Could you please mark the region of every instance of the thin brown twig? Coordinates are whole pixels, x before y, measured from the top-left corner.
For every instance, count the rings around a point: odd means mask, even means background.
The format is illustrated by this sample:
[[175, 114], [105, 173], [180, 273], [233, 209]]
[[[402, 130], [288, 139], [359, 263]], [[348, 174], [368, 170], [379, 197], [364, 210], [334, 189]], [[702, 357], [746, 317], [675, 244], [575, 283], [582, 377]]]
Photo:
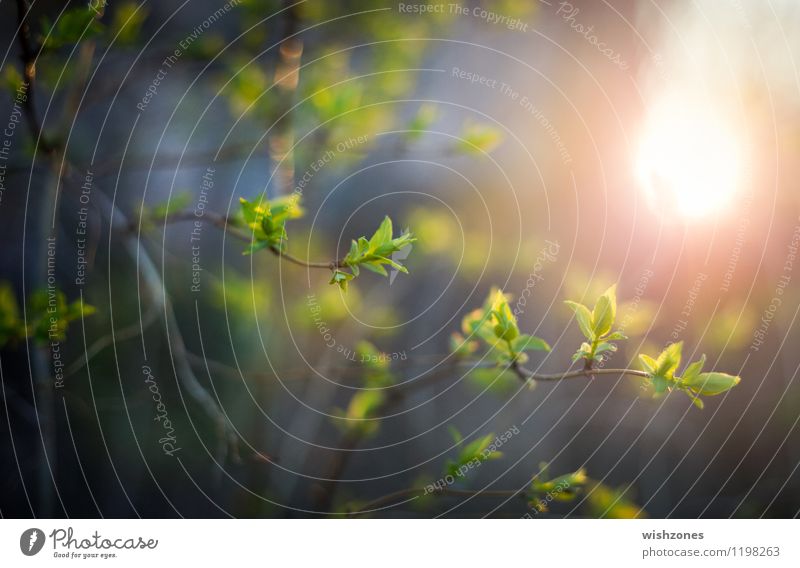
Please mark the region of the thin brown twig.
[[23, 67], [23, 77], [27, 87], [27, 91], [23, 100], [23, 108], [25, 112], [28, 125], [34, 140], [45, 153], [51, 153], [56, 148], [43, 136], [43, 128], [36, 115], [35, 108], [35, 86], [36, 64], [41, 48], [35, 47], [27, 20], [30, 9], [26, 0], [17, 0], [17, 10], [19, 31], [18, 36]]
[[[198, 217], [193, 211], [179, 211], [165, 216], [161, 220], [165, 224], [176, 222], [207, 220], [214, 226], [226, 232], [239, 240], [250, 243], [254, 242], [252, 236], [241, 230], [236, 219], [211, 212], [204, 212], [202, 217]], [[323, 261], [309, 261], [301, 259], [276, 247], [269, 247], [269, 251], [280, 258], [289, 262], [306, 268], [325, 269], [333, 270], [344, 266], [341, 260]], [[131, 222], [125, 229], [130, 232], [138, 231], [138, 222]]]

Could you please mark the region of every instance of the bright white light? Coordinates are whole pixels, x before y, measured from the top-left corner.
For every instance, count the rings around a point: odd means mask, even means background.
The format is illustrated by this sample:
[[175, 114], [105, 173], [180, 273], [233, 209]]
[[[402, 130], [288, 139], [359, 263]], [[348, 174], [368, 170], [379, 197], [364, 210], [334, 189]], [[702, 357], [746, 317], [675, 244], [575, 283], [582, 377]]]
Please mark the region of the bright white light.
[[712, 107], [670, 97], [650, 108], [641, 142], [637, 166], [639, 178], [652, 206], [666, 216], [676, 213], [689, 218], [698, 218], [712, 215], [732, 201], [739, 189], [742, 155], [735, 132], [718, 116]]

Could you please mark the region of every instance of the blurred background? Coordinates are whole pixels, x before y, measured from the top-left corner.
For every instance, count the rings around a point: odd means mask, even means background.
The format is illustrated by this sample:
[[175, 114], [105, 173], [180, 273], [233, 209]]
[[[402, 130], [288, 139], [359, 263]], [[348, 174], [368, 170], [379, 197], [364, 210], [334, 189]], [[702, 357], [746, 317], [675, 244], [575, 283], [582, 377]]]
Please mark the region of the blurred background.
[[[800, 139], [800, 6], [794, 1], [470, 1], [454, 3], [221, 1], [72, 3], [39, 1], [2, 3], [3, 73], [0, 216], [2, 220], [0, 513], [5, 517], [280, 517], [344, 515], [382, 496], [435, 482], [459, 452], [451, 426], [468, 440], [518, 430], [502, 447], [503, 458], [485, 462], [453, 486], [476, 494], [423, 497], [380, 511], [375, 516], [521, 517], [526, 516], [794, 517], [800, 508], [798, 352], [796, 258], [800, 237], [797, 156]], [[742, 384], [698, 409], [679, 393], [655, 400], [636, 378], [608, 376], [526, 386], [510, 373], [452, 364], [450, 336], [496, 285], [512, 296], [521, 328], [550, 342], [551, 353], [533, 353], [528, 367], [544, 372], [566, 370], [582, 338], [563, 299], [590, 303], [614, 282], [618, 284], [618, 327], [629, 336], [608, 365], [638, 368], [637, 355], [682, 339], [686, 360], [706, 353], [710, 367], [742, 376]], [[287, 224], [289, 252], [322, 263], [346, 255], [351, 239], [372, 234], [385, 214], [417, 236], [401, 274], [362, 274], [345, 293], [327, 283], [331, 273], [282, 262], [265, 250], [252, 255], [214, 221], [237, 214], [241, 197], [253, 200], [299, 194], [306, 215]], [[584, 469], [593, 482], [573, 498], [538, 511], [524, 500], [485, 492], [524, 490], [545, 462], [551, 477]], [[16, 337], [15, 326], [37, 320], [37, 293], [63, 291], [63, 337]], [[391, 364], [364, 365], [362, 355], [374, 347]]]

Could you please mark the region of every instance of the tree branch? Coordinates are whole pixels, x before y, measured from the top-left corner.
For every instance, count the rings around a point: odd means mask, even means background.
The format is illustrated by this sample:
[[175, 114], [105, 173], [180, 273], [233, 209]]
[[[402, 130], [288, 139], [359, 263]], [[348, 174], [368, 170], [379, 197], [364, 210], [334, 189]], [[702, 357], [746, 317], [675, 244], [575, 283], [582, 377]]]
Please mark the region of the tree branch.
[[[239, 240], [249, 243], [253, 242], [252, 236], [242, 231], [238, 226], [237, 221], [233, 218], [211, 212], [204, 212], [202, 219], [208, 221], [214, 226], [226, 232]], [[344, 266], [340, 260], [325, 261], [307, 261], [294, 256], [275, 247], [269, 247], [269, 251], [280, 258], [289, 262], [307, 268], [335, 270]], [[165, 224], [176, 222], [194, 221], [201, 219], [191, 211], [181, 211], [169, 214], [162, 219]], [[138, 224], [134, 221], [125, 226], [128, 232], [135, 232], [138, 228]]]

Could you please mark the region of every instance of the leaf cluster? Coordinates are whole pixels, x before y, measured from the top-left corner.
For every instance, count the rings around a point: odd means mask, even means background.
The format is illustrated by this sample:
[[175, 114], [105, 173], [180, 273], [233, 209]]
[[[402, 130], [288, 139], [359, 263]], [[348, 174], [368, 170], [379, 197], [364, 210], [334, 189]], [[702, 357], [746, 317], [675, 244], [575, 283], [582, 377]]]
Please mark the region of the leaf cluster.
[[668, 345], [656, 358], [641, 353], [639, 357], [642, 367], [648, 374], [648, 381], [654, 392], [654, 396], [659, 397], [672, 390], [678, 390], [686, 393], [697, 407], [702, 409], [704, 404], [700, 396], [712, 396], [724, 393], [736, 386], [741, 381], [740, 377], [720, 372], [703, 372], [706, 359], [705, 354], [698, 360], [686, 366], [682, 375], [676, 374], [681, 361], [683, 341]]
[[[450, 475], [456, 478], [460, 476], [460, 470], [472, 463], [476, 465], [484, 462], [501, 458], [503, 456], [502, 452], [489, 448], [495, 439], [495, 434], [491, 433], [476, 439], [469, 443], [464, 444], [455, 460], [447, 460], [444, 471], [445, 476]], [[456, 428], [451, 426], [450, 430], [457, 445], [462, 445], [464, 442], [463, 436]]]
[[369, 240], [362, 236], [357, 240], [353, 240], [346, 256], [333, 271], [330, 283], [339, 285], [342, 290], [346, 292], [348, 283], [360, 274], [360, 269], [363, 268], [384, 276], [389, 276], [385, 266], [389, 266], [394, 269], [407, 274], [408, 269], [392, 257], [393, 254], [411, 245], [417, 239], [409, 232], [405, 232], [397, 237], [393, 237], [393, 228], [391, 219], [387, 215]]
[[371, 437], [378, 432], [380, 424], [378, 420], [373, 420], [386, 402], [389, 395], [386, 387], [391, 385], [395, 381], [389, 370], [389, 358], [374, 345], [367, 341], [360, 341], [356, 347], [356, 357], [364, 364], [363, 383], [364, 388], [353, 395], [345, 409], [335, 408], [333, 413], [336, 418], [334, 422], [337, 427], [347, 434], [365, 438]]
[[240, 208], [241, 222], [252, 231], [252, 241], [243, 254], [251, 254], [265, 248], [269, 248], [282, 253], [285, 249], [287, 238], [285, 225], [288, 220], [299, 218], [305, 213], [299, 203], [300, 199], [296, 193], [288, 196], [281, 196], [268, 201], [263, 199], [258, 203], [252, 202], [244, 198], [240, 198]]
[[586, 339], [573, 356], [573, 362], [583, 359], [587, 368], [591, 368], [595, 363], [599, 363], [606, 353], [616, 352], [617, 347], [612, 341], [628, 339], [621, 331], [611, 331], [616, 318], [617, 305], [616, 294], [616, 285], [612, 285], [597, 300], [592, 310], [580, 303], [572, 301], [565, 301], [566, 305], [572, 309], [580, 329]]
[[21, 316], [18, 301], [9, 282], [1, 282], [0, 287], [0, 347], [7, 343], [32, 338], [38, 343], [45, 344], [52, 340], [64, 341], [70, 322], [95, 313], [95, 308], [79, 301], [67, 302], [65, 294], [59, 290], [37, 290], [29, 296], [27, 314], [27, 325]]
[[493, 288], [482, 307], [467, 314], [462, 321], [462, 334], [455, 333], [451, 338], [451, 348], [455, 354], [464, 356], [474, 353], [481, 345], [488, 348], [488, 354], [498, 365], [527, 362], [528, 358], [526, 351], [549, 351], [550, 347], [543, 339], [520, 332], [517, 320], [509, 305], [510, 297], [497, 288]]
[[103, 32], [103, 27], [98, 18], [99, 13], [87, 5], [81, 5], [65, 10], [55, 22], [51, 23], [48, 18], [43, 17], [41, 21], [41, 28], [43, 32], [42, 43], [42, 49], [55, 49], [93, 37]]

